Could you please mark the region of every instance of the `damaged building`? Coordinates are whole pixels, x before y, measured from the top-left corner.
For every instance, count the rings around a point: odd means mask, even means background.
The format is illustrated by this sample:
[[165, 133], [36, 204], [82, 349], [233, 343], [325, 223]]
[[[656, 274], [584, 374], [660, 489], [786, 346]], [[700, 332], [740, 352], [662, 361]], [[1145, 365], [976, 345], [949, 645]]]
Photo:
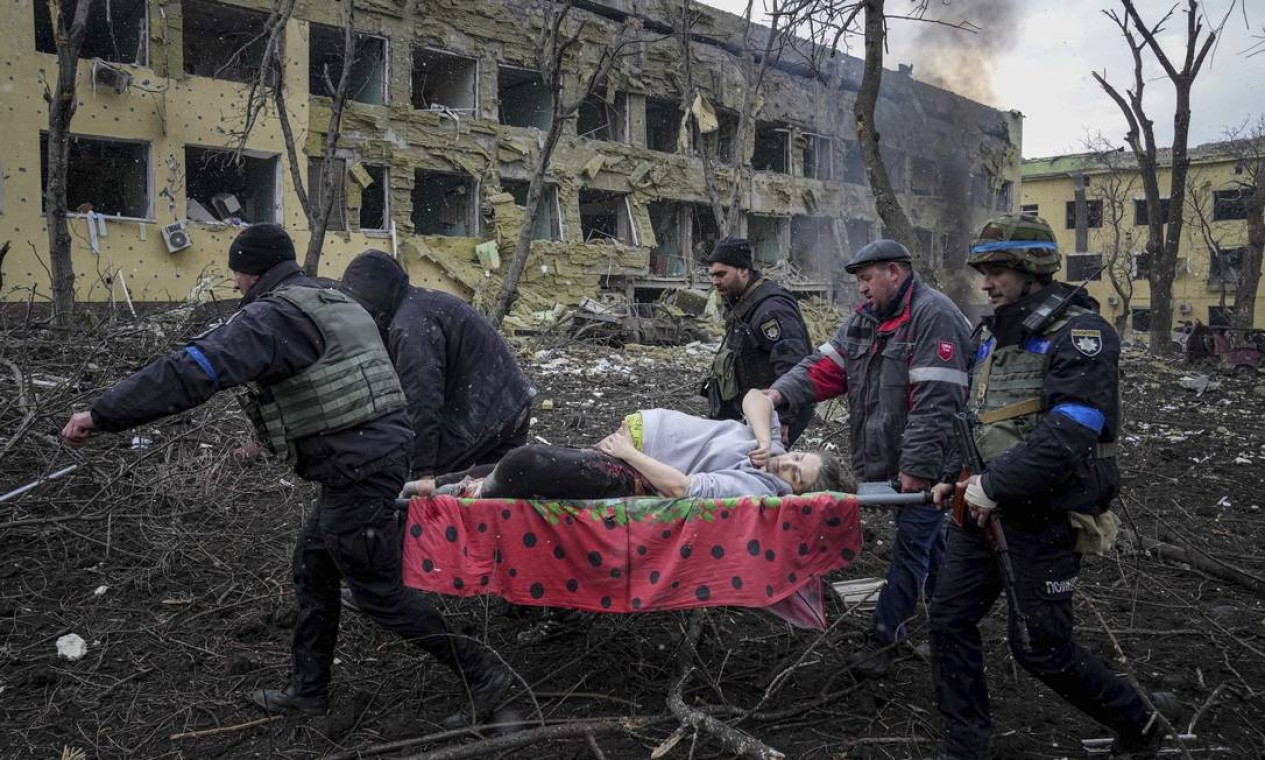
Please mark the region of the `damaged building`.
[[[724, 229], [716, 217], [699, 145], [682, 121], [700, 108], [715, 118], [707, 149], [715, 158], [711, 181], [723, 191], [741, 180], [735, 229], [752, 240], [759, 264], [801, 294], [852, 296], [841, 270], [851, 250], [882, 234], [852, 126], [862, 61], [841, 55], [816, 68], [789, 49], [770, 65], [742, 143], [739, 111], [744, 101], [744, 20], [700, 5], [689, 45], [696, 98], [683, 91], [684, 49], [672, 25], [681, 11], [676, 3], [607, 1], [580, 3], [573, 13], [580, 38], [562, 78], [563, 97], [572, 97], [593, 75], [600, 53], [634, 12], [638, 36], [564, 126], [531, 227], [533, 242], [516, 309], [537, 310], [612, 290], [641, 301], [705, 279], [699, 262]], [[284, 90], [302, 167], [291, 167], [279, 119], [266, 110], [237, 153], [249, 83], [260, 74], [268, 0], [114, 0], [94, 4], [78, 74], [79, 109], [72, 124], [69, 200], [78, 298], [90, 301], [117, 297], [121, 281], [135, 301], [175, 301], [225, 282], [225, 251], [241, 223], [272, 221], [287, 225], [302, 251], [309, 233], [291, 175], [296, 168], [314, 197], [329, 115], [331, 86], [342, 64], [341, 4], [300, 2], [285, 29], [283, 68], [271, 74]], [[337, 152], [334, 204], [319, 274], [337, 277], [353, 255], [368, 247], [391, 251], [405, 264], [415, 283], [451, 291], [484, 305], [494, 296], [523, 218], [527, 191], [553, 112], [553, 92], [539, 70], [535, 48], [543, 18], [535, 4], [496, 0], [356, 0], [356, 54]], [[1013, 208], [1019, 177], [1021, 116], [987, 107], [917, 81], [903, 68], [885, 72], [877, 116], [889, 172], [924, 252], [947, 270], [961, 268], [970, 234], [990, 215]], [[0, 113], [0, 211], [15, 243], [2, 271], [7, 300], [48, 298], [47, 240], [42, 213], [47, 114], [43, 93], [57, 68], [48, 0], [25, 0], [0, 8], [11, 41], [4, 52], [6, 105]]]

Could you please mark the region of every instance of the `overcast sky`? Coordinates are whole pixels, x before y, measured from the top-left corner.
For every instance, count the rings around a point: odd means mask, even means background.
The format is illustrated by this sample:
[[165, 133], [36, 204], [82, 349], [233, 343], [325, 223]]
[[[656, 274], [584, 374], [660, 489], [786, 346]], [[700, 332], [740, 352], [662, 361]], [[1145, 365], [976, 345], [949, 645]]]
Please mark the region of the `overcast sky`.
[[[928, 24], [894, 21], [885, 68], [895, 69], [897, 63], [914, 63], [914, 77], [938, 83], [960, 93], [1002, 109], [1015, 109], [1025, 114], [1023, 156], [1034, 157], [1084, 151], [1087, 136], [1101, 133], [1118, 146], [1127, 128], [1120, 110], [1090, 75], [1099, 71], [1122, 93], [1133, 84], [1133, 63], [1120, 31], [1101, 10], [1120, 7], [1116, 0], [931, 0], [932, 12], [948, 22], [966, 18], [983, 28], [975, 35]], [[1237, 0], [1216, 45], [1193, 87], [1190, 145], [1224, 139], [1226, 130], [1265, 115], [1265, 1]], [[1172, 144], [1173, 86], [1147, 52], [1145, 99], [1161, 148]], [[1182, 67], [1186, 28], [1185, 1], [1167, 25], [1161, 40], [1175, 66]], [[1156, 22], [1177, 0], [1138, 0], [1138, 8], [1147, 22]], [[1213, 24], [1220, 24], [1232, 0], [1205, 0]], [[742, 14], [746, 0], [702, 0], [707, 4]], [[888, 14], [909, 10], [912, 0], [887, 0]], [[1257, 44], [1262, 52], [1250, 58], [1245, 52]], [[948, 53], [975, 52], [964, 60]], [[853, 42], [852, 54], [860, 55], [859, 42]]]

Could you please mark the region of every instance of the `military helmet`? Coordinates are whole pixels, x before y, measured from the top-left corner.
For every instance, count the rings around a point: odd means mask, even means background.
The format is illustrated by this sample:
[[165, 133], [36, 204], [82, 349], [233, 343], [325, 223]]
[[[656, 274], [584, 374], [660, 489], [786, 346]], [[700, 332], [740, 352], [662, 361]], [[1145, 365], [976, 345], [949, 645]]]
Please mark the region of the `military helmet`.
[[1061, 258], [1052, 229], [1049, 224], [1039, 217], [1026, 215], [1006, 215], [989, 220], [970, 246], [967, 261], [968, 265], [977, 269], [984, 264], [996, 264], [1034, 275], [1052, 275], [1061, 269]]
[[887, 239], [880, 239], [867, 244], [857, 251], [850, 262], [845, 265], [845, 271], [850, 274], [854, 274], [862, 268], [871, 264], [886, 262], [912, 262], [912, 257], [908, 249], [898, 241]]

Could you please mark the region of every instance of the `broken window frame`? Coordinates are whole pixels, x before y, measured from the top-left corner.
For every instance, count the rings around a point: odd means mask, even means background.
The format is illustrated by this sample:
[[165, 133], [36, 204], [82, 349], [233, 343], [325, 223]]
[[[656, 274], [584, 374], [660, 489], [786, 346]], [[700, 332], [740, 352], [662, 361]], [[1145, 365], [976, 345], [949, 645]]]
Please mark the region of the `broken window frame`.
[[[687, 249], [692, 254], [688, 266], [701, 266], [722, 236], [713, 208], [709, 204], [697, 203], [689, 203], [684, 210], [687, 222]], [[708, 220], [705, 224], [704, 219]]]
[[[477, 178], [464, 173], [417, 168], [414, 172], [414, 184], [410, 194], [413, 204], [410, 220], [414, 228], [414, 234], [421, 236], [476, 238], [480, 236], [480, 184]], [[465, 211], [465, 234], [450, 232], [424, 231], [419, 223], [418, 190], [423, 175], [442, 176], [459, 180], [466, 188], [464, 194], [467, 198], [467, 207]]]
[[[85, 203], [93, 204], [93, 212], [112, 218], [127, 220], [153, 221], [155, 217], [154, 201], [155, 185], [152, 142], [146, 140], [106, 137], [75, 133], [70, 136], [70, 155], [66, 181], [67, 214], [71, 217], [83, 217], [87, 214], [76, 210]], [[76, 148], [104, 148], [114, 146], [128, 146], [133, 149], [139, 149], [138, 154], [143, 160], [144, 186], [143, 209], [129, 203], [125, 193], [137, 184], [125, 177], [113, 183], [108, 180], [115, 175], [102, 168], [103, 180], [97, 181], [86, 179], [81, 183], [75, 183], [77, 169], [87, 174], [83, 164], [84, 158], [80, 156], [76, 168]], [[87, 192], [95, 191], [99, 193], [103, 185], [121, 184], [124, 189], [118, 205], [94, 202], [93, 198], [77, 191], [82, 187]], [[46, 193], [48, 177], [47, 154], [48, 131], [40, 130], [41, 192], [41, 213], [46, 213]], [[129, 159], [121, 157], [103, 159], [114, 163], [119, 163]]]
[[[600, 239], [608, 239], [629, 246], [639, 246], [639, 236], [631, 209], [631, 194], [604, 190], [596, 188], [581, 188], [577, 194], [577, 208], [581, 222], [581, 241], [586, 244], [594, 243], [594, 233], [597, 233]], [[616, 234], [612, 237], [584, 223], [584, 208], [586, 204], [585, 195], [591, 196], [588, 203], [592, 203], [594, 193], [619, 199], [615, 211]]]
[[791, 158], [792, 128], [784, 123], [774, 122], [755, 122], [753, 150], [750, 163], [752, 170], [780, 174], [790, 174]]
[[[283, 206], [284, 191], [281, 154], [255, 150], [243, 150], [241, 154], [241, 162], [271, 162], [270, 171], [272, 182], [270, 203], [265, 203], [270, 213], [266, 218], [252, 211], [251, 205], [267, 199], [247, 196], [245, 201], [237, 197], [245, 215], [238, 218], [247, 223], [279, 223], [284, 219]], [[235, 162], [233, 149], [189, 143], [184, 146], [185, 193], [186, 205], [191, 200], [195, 200], [212, 215], [218, 218], [217, 223], [228, 223], [227, 219], [221, 218], [213, 203], [211, 195], [206, 195], [206, 203], [191, 194], [190, 179], [196, 177], [198, 183], [209, 182], [205, 168], [192, 169], [191, 151], [218, 155], [226, 166]], [[255, 164], [248, 171], [268, 170], [267, 165]], [[241, 181], [247, 185], [259, 185], [244, 177]]]
[[[789, 236], [788, 260], [796, 266], [801, 279], [820, 280], [825, 278], [830, 271], [835, 245], [832, 216], [792, 215], [789, 222]], [[810, 250], [804, 251], [797, 243], [803, 240], [803, 230], [810, 225], [815, 239], [815, 246]], [[802, 232], [797, 236], [797, 227]]]
[[[183, 17], [182, 53], [184, 75], [241, 83], [249, 83], [257, 78], [267, 43], [267, 35], [261, 32], [267, 25], [268, 13], [212, 0], [180, 0]], [[191, 29], [191, 10], [196, 9], [217, 26], [228, 26], [230, 22], [240, 26], [217, 36], [207, 30]], [[219, 44], [226, 34], [237, 35], [249, 44], [240, 47]], [[228, 64], [235, 62], [233, 54], [243, 49], [249, 54], [237, 59], [231, 69]], [[280, 72], [274, 69], [269, 78], [274, 83], [281, 81]], [[192, 52], [203, 52], [202, 56], [194, 56]], [[284, 52], [277, 59], [284, 60]], [[190, 44], [197, 46], [191, 51]], [[284, 51], [284, 37], [281, 46]], [[201, 59], [195, 64], [195, 58]]]
[[834, 138], [819, 133], [803, 132], [804, 143], [801, 154], [801, 172], [804, 177], [821, 181], [835, 181], [835, 158]]
[[[1103, 224], [1103, 200], [1094, 198], [1085, 200], [1086, 208], [1086, 228], [1091, 229], [1101, 228]], [[1070, 230], [1076, 228], [1076, 201], [1067, 201], [1065, 211], [1065, 228]]]
[[366, 226], [364, 222], [365, 205], [364, 200], [365, 195], [369, 192], [369, 188], [360, 188], [361, 203], [357, 211], [357, 227], [361, 232], [372, 236], [389, 234], [392, 222], [391, 209], [391, 201], [390, 168], [387, 164], [364, 162], [361, 166], [371, 174], [380, 170], [381, 177], [374, 177], [373, 186], [380, 186], [382, 198], [382, 226]]
[[1069, 253], [1066, 257], [1067, 261], [1066, 270], [1066, 281], [1078, 283], [1085, 281], [1101, 281], [1103, 276], [1102, 262], [1102, 253]]
[[[607, 87], [600, 83], [581, 103], [576, 113], [575, 123], [577, 137], [582, 139], [621, 143], [628, 143], [629, 115], [627, 92], [620, 90], [614, 90], [614, 103], [607, 102], [606, 97]], [[586, 118], [586, 109], [599, 109], [604, 112], [607, 122], [585, 130], [582, 121]], [[605, 136], [593, 134], [605, 130]]]
[[[753, 262], [756, 269], [775, 267], [788, 259], [789, 254], [783, 253], [789, 251], [790, 221], [791, 217], [787, 215], [756, 213], [746, 213], [747, 237], [752, 249]], [[765, 238], [757, 236], [752, 224], [757, 221], [773, 225], [776, 257], [772, 262], [763, 256], [762, 244]]]
[[708, 141], [713, 150], [713, 158], [723, 164], [730, 165], [737, 165], [741, 159], [739, 152], [746, 149], [736, 144], [736, 140], [739, 117], [736, 111], [721, 107], [714, 108], [719, 128], [711, 133], [703, 135], [703, 139]]
[[1247, 202], [1250, 191], [1239, 188], [1213, 191], [1212, 216], [1212, 221], [1234, 221], [1247, 220]]
[[[677, 153], [681, 114], [679, 101], [662, 98], [644, 97], [645, 119], [644, 147], [650, 150], [663, 153], [673, 154]], [[670, 112], [675, 117], [668, 120], [669, 124], [667, 129], [652, 129], [651, 111], [664, 109]], [[652, 139], [652, 135], [659, 135], [661, 139]]]
[[[353, 39], [355, 49], [353, 62], [348, 84], [347, 100], [366, 105], [389, 106], [390, 61], [391, 57], [390, 41], [387, 37], [354, 30]], [[326, 87], [324, 66], [317, 68], [319, 64], [316, 47], [319, 35], [330, 35], [328, 41], [336, 47], [325, 57], [330, 81], [337, 87], [341, 73], [344, 41], [344, 28], [311, 22], [309, 26], [308, 41], [309, 64], [308, 69], [308, 92], [311, 97], [332, 98]], [[377, 83], [379, 100], [362, 100], [359, 96], [372, 81], [372, 77], [366, 77], [363, 84], [356, 88], [357, 66], [364, 61], [361, 54], [363, 45], [368, 39], [380, 43], [379, 75]]]
[[[432, 46], [414, 45], [411, 50], [410, 83], [410, 102], [413, 110], [428, 111], [450, 111], [458, 115], [472, 118], [479, 113], [479, 88], [482, 66], [482, 61], [477, 57], [463, 55]], [[419, 55], [431, 58], [454, 59], [472, 67], [472, 74], [470, 78], [469, 105], [457, 105], [437, 100], [433, 103], [422, 104], [425, 84], [419, 92], [419, 68], [418, 63]], [[445, 88], [445, 92], [449, 92], [452, 88]]]
[[[553, 112], [553, 97], [539, 70], [507, 64], [498, 64], [497, 85], [498, 123], [507, 126], [519, 128], [533, 128], [545, 131], [549, 130]], [[532, 77], [523, 75], [534, 75], [537, 85], [542, 92], [543, 101], [536, 106], [544, 106], [543, 110], [538, 107], [532, 112], [537, 114], [544, 113], [543, 122], [536, 123], [521, 119], [507, 121], [505, 75], [511, 71], [522, 80], [514, 84], [515, 88], [525, 83]]]
[[[650, 277], [673, 278], [684, 278], [689, 274], [690, 263], [685, 253], [688, 249], [688, 240], [685, 204], [679, 201], [665, 199], [647, 203], [647, 214], [655, 234], [656, 246], [651, 249], [648, 260], [648, 272]], [[664, 251], [666, 235], [660, 234], [661, 227], [655, 221], [663, 219], [664, 213], [673, 217], [667, 221], [672, 225], [675, 235], [675, 251]]]
[[[532, 241], [556, 242], [563, 240], [563, 222], [558, 188], [556, 184], [545, 182], [542, 188], [542, 195], [537, 204], [536, 217], [532, 222]], [[501, 190], [514, 196], [515, 204], [525, 210], [526, 200], [530, 185], [530, 180], [501, 177]], [[548, 225], [548, 232], [546, 236], [540, 236], [541, 228]], [[544, 221], [539, 217], [542, 212], [549, 215]], [[521, 203], [520, 196], [519, 189], [521, 189]]]
[[[95, 2], [89, 14], [80, 56], [82, 60], [99, 59], [106, 62], [143, 67], [149, 67], [149, 0], [133, 0], [132, 10], [139, 10], [139, 15], [134, 21], [136, 37], [135, 55], [127, 60], [124, 50], [118, 47], [118, 27], [112, 19], [121, 0], [111, 0], [106, 2]], [[37, 52], [56, 55], [56, 47], [49, 0], [36, 0], [30, 4], [34, 11], [35, 48]], [[61, 0], [62, 13], [68, 24], [75, 14], [78, 0]], [[97, 41], [97, 35], [110, 38], [109, 50], [98, 49], [97, 44], [104, 44], [105, 40]], [[102, 14], [110, 14], [103, 19]]]

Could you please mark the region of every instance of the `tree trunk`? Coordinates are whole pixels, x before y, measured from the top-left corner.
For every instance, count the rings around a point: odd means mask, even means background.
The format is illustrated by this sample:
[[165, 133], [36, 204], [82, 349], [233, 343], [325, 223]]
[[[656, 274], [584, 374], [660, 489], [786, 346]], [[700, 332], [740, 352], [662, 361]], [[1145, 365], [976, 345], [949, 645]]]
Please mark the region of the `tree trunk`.
[[937, 275], [926, 253], [918, 248], [912, 226], [891, 183], [880, 149], [880, 137], [875, 118], [875, 113], [881, 82], [885, 39], [884, 18], [884, 0], [865, 0], [865, 56], [862, 80], [854, 107], [857, 135], [877, 211], [886, 229], [886, 236], [905, 245], [912, 253], [916, 270], [922, 279], [935, 287], [938, 281]]
[[48, 5], [56, 42], [58, 70], [53, 93], [44, 92], [49, 105], [49, 127], [47, 145], [47, 161], [48, 173], [44, 195], [46, 228], [48, 232], [52, 295], [56, 322], [61, 327], [71, 327], [75, 305], [75, 279], [72, 254], [72, 241], [67, 222], [67, 179], [69, 159], [70, 125], [77, 108], [76, 85], [77, 68], [88, 16], [94, 0], [79, 0], [69, 31], [65, 28], [60, 2], [54, 0]]
[[[335, 197], [336, 177], [335, 172], [337, 165], [334, 157], [341, 129], [341, 118], [345, 105], [350, 84], [350, 73], [354, 62], [356, 46], [354, 30], [355, 0], [346, 0], [343, 60], [339, 80], [331, 96], [331, 107], [329, 123], [325, 136], [319, 182], [321, 190], [320, 203], [309, 218], [310, 237], [304, 260], [304, 269], [310, 276], [317, 276], [324, 242], [324, 236], [334, 204], [339, 199]], [[279, 81], [276, 88], [282, 89]]]

